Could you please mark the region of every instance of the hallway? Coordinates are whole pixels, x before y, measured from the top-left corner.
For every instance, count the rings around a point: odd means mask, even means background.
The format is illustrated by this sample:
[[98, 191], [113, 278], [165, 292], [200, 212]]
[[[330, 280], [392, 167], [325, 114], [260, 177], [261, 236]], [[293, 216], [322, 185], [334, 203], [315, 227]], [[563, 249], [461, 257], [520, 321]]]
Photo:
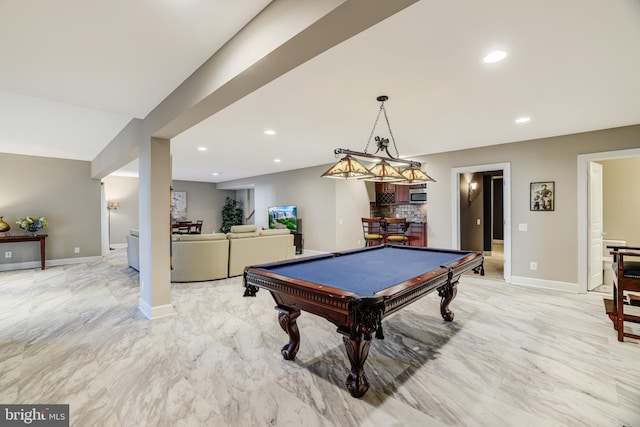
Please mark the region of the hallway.
[[504, 280], [504, 243], [501, 241], [492, 241], [492, 250], [491, 255], [485, 255], [484, 262], [485, 278], [489, 278], [495, 280]]

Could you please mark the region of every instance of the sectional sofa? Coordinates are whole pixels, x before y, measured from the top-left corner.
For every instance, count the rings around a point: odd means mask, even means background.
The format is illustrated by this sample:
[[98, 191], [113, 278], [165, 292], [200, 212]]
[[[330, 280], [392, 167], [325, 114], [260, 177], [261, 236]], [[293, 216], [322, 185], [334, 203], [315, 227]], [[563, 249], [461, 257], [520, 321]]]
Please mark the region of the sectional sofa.
[[[257, 225], [239, 225], [232, 227], [229, 233], [225, 234], [220, 233], [193, 235], [176, 235], [172, 237], [172, 261], [171, 282], [190, 282], [214, 280], [241, 275], [246, 266], [294, 258], [295, 254], [294, 237], [287, 229], [258, 230]], [[139, 271], [139, 230], [132, 230], [127, 237], [127, 251], [128, 265]]]

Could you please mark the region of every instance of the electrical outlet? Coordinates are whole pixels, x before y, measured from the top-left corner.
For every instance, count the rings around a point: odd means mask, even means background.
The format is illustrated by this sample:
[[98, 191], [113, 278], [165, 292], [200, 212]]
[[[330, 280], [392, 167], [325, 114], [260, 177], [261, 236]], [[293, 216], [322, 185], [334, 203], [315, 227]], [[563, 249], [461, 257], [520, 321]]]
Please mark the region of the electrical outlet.
[[6, 251], [5, 254], [5, 258], [12, 258], [12, 252], [10, 251]]
[[80, 249], [79, 247], [75, 247], [74, 249], [74, 253], [80, 253]]
[[537, 262], [530, 262], [530, 270], [537, 270]]

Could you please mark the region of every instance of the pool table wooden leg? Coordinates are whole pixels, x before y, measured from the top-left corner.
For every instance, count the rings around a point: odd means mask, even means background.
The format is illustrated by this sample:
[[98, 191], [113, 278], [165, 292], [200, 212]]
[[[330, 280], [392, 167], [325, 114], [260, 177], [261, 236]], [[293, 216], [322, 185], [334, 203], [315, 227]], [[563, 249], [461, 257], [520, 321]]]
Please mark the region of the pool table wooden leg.
[[445, 321], [452, 321], [454, 318], [454, 312], [450, 311], [448, 307], [451, 302], [455, 297], [457, 293], [457, 281], [452, 283], [448, 283], [442, 287], [438, 288], [438, 292], [441, 297], [440, 309], [441, 315]]
[[346, 385], [351, 395], [357, 398], [362, 397], [367, 391], [369, 387], [368, 380], [364, 371], [364, 364], [368, 356], [371, 341], [366, 339], [352, 339], [348, 336], [343, 336], [343, 340], [347, 354], [351, 364], [351, 370], [346, 381]]
[[281, 353], [285, 360], [293, 360], [298, 352], [300, 343], [300, 335], [296, 320], [300, 315], [301, 311], [279, 307], [275, 307], [278, 312], [278, 320], [281, 327], [289, 335], [289, 343], [282, 347]]

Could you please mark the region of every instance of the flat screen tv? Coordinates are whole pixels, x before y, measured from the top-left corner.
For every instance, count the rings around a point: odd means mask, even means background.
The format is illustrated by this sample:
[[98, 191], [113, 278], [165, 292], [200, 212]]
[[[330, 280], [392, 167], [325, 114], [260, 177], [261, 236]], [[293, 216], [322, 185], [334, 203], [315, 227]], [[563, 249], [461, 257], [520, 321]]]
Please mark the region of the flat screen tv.
[[287, 228], [292, 231], [297, 231], [297, 207], [294, 205], [287, 206], [276, 206], [268, 208], [269, 222], [269, 228]]

